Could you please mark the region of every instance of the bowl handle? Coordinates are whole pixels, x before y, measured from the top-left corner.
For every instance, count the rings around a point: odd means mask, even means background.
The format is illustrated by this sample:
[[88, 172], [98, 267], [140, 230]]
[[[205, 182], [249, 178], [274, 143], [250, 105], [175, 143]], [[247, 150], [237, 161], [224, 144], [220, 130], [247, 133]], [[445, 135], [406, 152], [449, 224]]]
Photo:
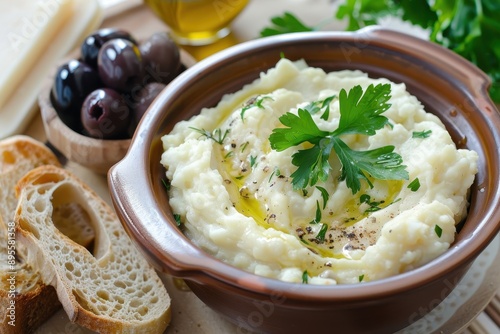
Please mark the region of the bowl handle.
[[[168, 222], [167, 218], [170, 214], [160, 204], [150, 191], [140, 192], [136, 190], [154, 186], [145, 173], [136, 172], [147, 168], [135, 150], [129, 150], [125, 158], [112, 167], [108, 173], [108, 183], [113, 205], [122, 224], [131, 238], [153, 266], [162, 271], [177, 277], [185, 277], [189, 274], [192, 279], [194, 271], [207, 270], [211, 264], [207, 261], [207, 256], [202, 254], [178, 229], [172, 221]], [[199, 260], [204, 257], [203, 263]], [[133, 143], [140, 145], [144, 144]]]

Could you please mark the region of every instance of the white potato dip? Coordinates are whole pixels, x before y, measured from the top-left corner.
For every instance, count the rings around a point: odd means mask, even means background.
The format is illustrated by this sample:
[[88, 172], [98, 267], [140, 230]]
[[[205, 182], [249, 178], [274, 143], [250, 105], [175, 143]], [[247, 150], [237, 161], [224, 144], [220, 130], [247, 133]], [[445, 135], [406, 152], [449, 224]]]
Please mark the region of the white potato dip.
[[[432, 114], [426, 113], [421, 103], [406, 91], [405, 85], [393, 83], [385, 79], [374, 79], [359, 71], [342, 71], [326, 73], [321, 69], [308, 67], [305, 62], [281, 59], [276, 66], [236, 93], [226, 95], [216, 107], [203, 109], [200, 114], [177, 124], [171, 132], [163, 137], [164, 152], [161, 160], [170, 184], [169, 196], [172, 209], [183, 226], [184, 233], [203, 249], [225, 262], [255, 274], [290, 282], [317, 284], [341, 284], [371, 281], [401, 273], [423, 265], [446, 251], [454, 239], [457, 224], [465, 217], [468, 204], [467, 195], [477, 170], [477, 153], [457, 148], [440, 120]], [[313, 144], [305, 143], [279, 151], [272, 149], [269, 138], [274, 129], [284, 127], [279, 118], [287, 112], [294, 114], [312, 102], [334, 97], [328, 102], [329, 114], [320, 112], [310, 115], [320, 130], [333, 131], [339, 126], [339, 92], [359, 85], [363, 88], [381, 83], [390, 85], [390, 106], [383, 114], [389, 122], [373, 135], [345, 135], [342, 140], [353, 150], [367, 150], [393, 144], [408, 172], [408, 179], [384, 180], [370, 177], [361, 180], [361, 189], [354, 194], [341, 177], [342, 163], [334, 152], [328, 159], [331, 169], [326, 180], [294, 190], [291, 176], [298, 167], [292, 163], [292, 154]]]

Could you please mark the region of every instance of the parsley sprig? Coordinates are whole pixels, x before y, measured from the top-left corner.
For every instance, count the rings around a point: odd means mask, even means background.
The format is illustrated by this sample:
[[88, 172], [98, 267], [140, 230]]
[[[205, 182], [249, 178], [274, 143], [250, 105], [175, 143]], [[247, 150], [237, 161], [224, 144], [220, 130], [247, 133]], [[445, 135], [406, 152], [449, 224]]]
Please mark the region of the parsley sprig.
[[328, 177], [331, 167], [329, 160], [332, 150], [337, 154], [342, 166], [340, 180], [345, 181], [348, 188], [355, 194], [361, 189], [361, 179], [366, 180], [369, 186], [373, 187], [369, 177], [385, 180], [395, 180], [408, 179], [408, 173], [400, 155], [394, 152], [394, 146], [387, 146], [365, 151], [352, 150], [340, 137], [349, 134], [372, 135], [389, 123], [388, 119], [382, 115], [390, 106], [389, 102], [391, 92], [390, 84], [369, 85], [364, 92], [361, 86], [355, 86], [347, 92], [343, 88], [339, 95], [340, 120], [338, 128], [331, 132], [319, 129], [308, 109], [299, 108], [296, 115], [288, 111], [278, 119], [286, 127], [274, 129], [269, 138], [272, 149], [279, 151], [305, 143], [311, 143], [312, 147], [299, 150], [292, 155], [292, 164], [298, 168], [291, 174], [294, 189], [303, 189], [309, 185], [313, 186], [319, 181], [325, 181]]

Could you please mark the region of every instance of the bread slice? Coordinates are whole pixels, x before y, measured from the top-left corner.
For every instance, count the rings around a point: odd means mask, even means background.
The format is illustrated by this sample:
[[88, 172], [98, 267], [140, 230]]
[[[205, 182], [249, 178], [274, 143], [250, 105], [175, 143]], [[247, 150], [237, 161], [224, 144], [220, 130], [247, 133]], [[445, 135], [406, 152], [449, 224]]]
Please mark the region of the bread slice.
[[[162, 333], [166, 328], [170, 320], [170, 298], [162, 282], [154, 270], [143, 257], [129, 238], [113, 210], [85, 184], [66, 170], [52, 166], [42, 166], [30, 172], [19, 181], [17, 188], [19, 203], [15, 217], [17, 236], [28, 248], [33, 256], [34, 266], [39, 269], [44, 282], [55, 287], [59, 298], [70, 320], [87, 328], [102, 333]], [[96, 234], [95, 245], [92, 253], [66, 236], [57, 228], [53, 212], [63, 205], [79, 206], [85, 212]]]
[[57, 158], [46, 146], [30, 137], [18, 135], [0, 141], [0, 333], [30, 333], [61, 307], [53, 287], [43, 284], [40, 275], [26, 262], [27, 250], [18, 242], [13, 234], [14, 230], [13, 219], [17, 201], [15, 194], [15, 186], [20, 178], [30, 170], [36, 167], [47, 164], [59, 165]]

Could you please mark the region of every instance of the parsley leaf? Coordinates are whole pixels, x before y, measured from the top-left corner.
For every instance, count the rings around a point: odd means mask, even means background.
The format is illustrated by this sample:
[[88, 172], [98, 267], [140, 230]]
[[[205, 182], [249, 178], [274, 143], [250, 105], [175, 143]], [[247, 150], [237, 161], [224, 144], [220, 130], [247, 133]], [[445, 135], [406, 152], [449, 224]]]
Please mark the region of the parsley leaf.
[[[354, 31], [366, 26], [378, 24], [381, 18], [389, 16], [398, 17], [402, 20], [421, 27], [430, 31], [430, 40], [451, 50], [472, 62], [490, 76], [492, 82], [489, 92], [490, 96], [496, 103], [500, 103], [500, 39], [500, 25], [497, 20], [500, 15], [500, 6], [497, 0], [463, 0], [459, 1], [445, 0], [424, 0], [420, 1], [410, 0], [345, 0], [336, 8], [335, 19], [347, 19], [347, 30]], [[262, 37], [293, 32], [319, 30], [319, 24], [314, 27], [306, 26], [292, 14], [288, 12], [281, 17], [272, 17], [273, 27], [263, 29], [260, 34]]]
[[419, 138], [424, 139], [430, 137], [432, 130], [423, 130], [425, 131], [416, 132], [412, 132], [412, 138]]
[[304, 284], [308, 284], [308, 274], [307, 270], [304, 270], [302, 274], [302, 283]]
[[413, 180], [413, 181], [408, 184], [407, 188], [409, 188], [412, 192], [416, 192], [420, 187], [420, 183], [418, 177]]
[[306, 109], [298, 108], [298, 115], [288, 112], [280, 117], [280, 122], [289, 128], [275, 128], [269, 138], [273, 149], [280, 151], [284, 150], [290, 147], [298, 145], [304, 142], [309, 142], [313, 144], [318, 144], [321, 139], [329, 134], [329, 132], [320, 130], [312, 118], [311, 114]]
[[500, 15], [500, 6], [496, 0], [464, 0], [458, 1], [444, 0], [434, 1], [428, 0], [424, 1], [404, 0], [345, 0], [339, 6], [335, 15], [337, 19], [348, 19], [347, 30], [357, 30], [365, 26], [377, 24], [380, 18], [388, 16], [394, 16], [412, 24], [420, 26], [430, 31], [430, 41], [437, 43], [455, 52], [475, 64], [491, 77], [492, 83], [489, 93], [494, 102], [500, 102], [500, 43], [500, 25], [497, 20]]
[[442, 229], [439, 225], [435, 225], [434, 232], [435, 230], [436, 235], [440, 238], [441, 238], [443, 230]]
[[271, 18], [271, 22], [274, 24], [270, 27], [266, 27], [260, 32], [260, 36], [264, 37], [282, 34], [286, 33], [314, 31], [315, 28], [307, 26], [292, 14], [288, 12], [284, 12], [283, 16], [275, 16]]
[[352, 88], [348, 94], [343, 88], [339, 94], [340, 112], [341, 116], [338, 129], [333, 132], [334, 135], [349, 134], [353, 134], [374, 135], [376, 131], [388, 124], [388, 119], [380, 114], [387, 110], [391, 105], [387, 102], [390, 98], [391, 89], [389, 84], [379, 84], [375, 87], [372, 83], [366, 90], [363, 95], [363, 89], [359, 85]]
[[388, 119], [381, 114], [389, 108], [390, 90], [390, 84], [380, 84], [376, 86], [370, 85], [363, 94], [362, 86], [355, 86], [347, 93], [344, 89], [340, 93], [339, 98], [340, 118], [338, 128], [331, 132], [320, 130], [314, 121], [310, 113], [314, 108], [303, 109], [299, 108], [296, 115], [288, 112], [281, 116], [279, 120], [286, 128], [275, 128], [269, 138], [271, 146], [275, 150], [279, 151], [308, 142], [313, 146], [309, 148], [299, 150], [292, 155], [292, 164], [298, 167], [292, 174], [292, 184], [295, 189], [303, 189], [309, 185], [313, 186], [319, 181], [325, 181], [328, 177], [331, 167], [329, 160], [332, 149], [336, 152], [342, 166], [340, 180], [344, 181], [354, 194], [360, 190], [361, 186], [360, 179], [365, 179], [372, 188], [369, 176], [384, 180], [392, 180], [409, 179], [400, 155], [394, 152], [394, 146], [387, 146], [365, 151], [358, 151], [350, 149], [339, 137], [345, 134], [351, 134], [374, 135], [380, 129], [388, 123]]
[[325, 209], [329, 198], [329, 195], [326, 189], [322, 187], [318, 186], [315, 187], [321, 192], [321, 194], [323, 201], [323, 209]]
[[323, 243], [325, 241], [326, 233], [328, 230], [328, 225], [324, 223], [323, 223], [315, 239], [320, 243]]

